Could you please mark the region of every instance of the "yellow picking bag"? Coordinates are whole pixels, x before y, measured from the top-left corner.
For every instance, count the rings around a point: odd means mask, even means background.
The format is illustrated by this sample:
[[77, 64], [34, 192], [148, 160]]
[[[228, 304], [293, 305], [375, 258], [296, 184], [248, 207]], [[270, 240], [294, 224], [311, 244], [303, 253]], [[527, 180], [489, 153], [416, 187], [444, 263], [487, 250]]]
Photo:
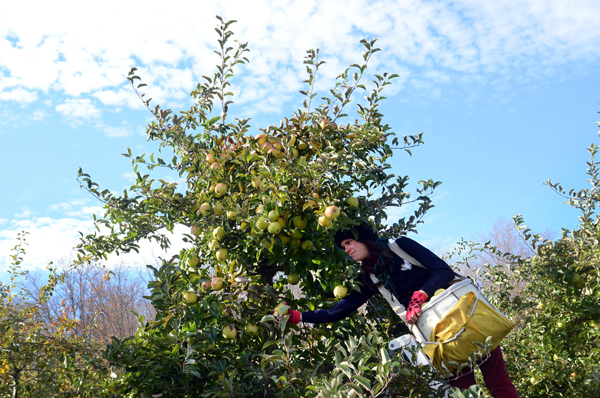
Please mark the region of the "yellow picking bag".
[[448, 369], [454, 372], [454, 367], [446, 363], [452, 361], [460, 364], [467, 362], [471, 353], [480, 350], [474, 342], [484, 343], [488, 337], [492, 336], [492, 350], [496, 348], [500, 342], [514, 327], [514, 323], [479, 297], [480, 293], [468, 292], [462, 296], [458, 302], [438, 321], [431, 331], [428, 341], [423, 343], [423, 350], [429, 357], [432, 363], [438, 370], [442, 370], [441, 363], [445, 362]]

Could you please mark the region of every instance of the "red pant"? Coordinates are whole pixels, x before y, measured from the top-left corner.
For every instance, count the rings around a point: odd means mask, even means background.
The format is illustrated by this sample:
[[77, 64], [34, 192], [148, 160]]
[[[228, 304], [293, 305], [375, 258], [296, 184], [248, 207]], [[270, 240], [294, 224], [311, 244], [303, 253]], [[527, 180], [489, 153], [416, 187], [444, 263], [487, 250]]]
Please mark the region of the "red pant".
[[[500, 347], [499, 345], [496, 349], [491, 352], [487, 358], [477, 362], [477, 364], [482, 372], [486, 386], [494, 398], [519, 398], [518, 394], [507, 372], [505, 364]], [[463, 369], [460, 375], [448, 382], [452, 386], [462, 389], [466, 389], [475, 384], [475, 377], [474, 372], [470, 369]]]

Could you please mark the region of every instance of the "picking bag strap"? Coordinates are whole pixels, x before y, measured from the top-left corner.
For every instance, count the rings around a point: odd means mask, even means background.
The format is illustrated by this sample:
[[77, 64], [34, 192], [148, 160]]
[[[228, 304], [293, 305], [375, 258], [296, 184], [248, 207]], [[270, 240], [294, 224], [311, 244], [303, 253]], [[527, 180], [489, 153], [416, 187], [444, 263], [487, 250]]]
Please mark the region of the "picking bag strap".
[[373, 273], [368, 274], [375, 285], [376, 285], [382, 295], [386, 300], [389, 304], [393, 310], [400, 318], [404, 320], [406, 311], [405, 308], [393, 294], [387, 289], [383, 285]]

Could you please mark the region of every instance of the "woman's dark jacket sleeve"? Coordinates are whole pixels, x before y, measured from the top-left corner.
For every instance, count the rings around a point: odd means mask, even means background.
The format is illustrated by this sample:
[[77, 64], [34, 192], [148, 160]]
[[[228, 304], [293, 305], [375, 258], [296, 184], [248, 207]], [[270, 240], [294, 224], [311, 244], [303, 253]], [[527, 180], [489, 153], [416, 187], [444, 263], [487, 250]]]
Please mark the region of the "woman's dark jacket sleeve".
[[342, 299], [331, 308], [327, 309], [303, 312], [302, 317], [303, 322], [318, 324], [336, 322], [346, 317], [355, 311], [371, 297], [378, 292], [376, 289], [363, 286], [360, 292], [356, 291], [352, 291], [346, 298]]
[[413, 291], [422, 290], [430, 297], [440, 288], [447, 288], [449, 284], [454, 278], [455, 274], [448, 264], [431, 251], [412, 239], [406, 237], [402, 237], [395, 240], [399, 247], [415, 259], [426, 268], [429, 275], [425, 282], [419, 288], [417, 285]]

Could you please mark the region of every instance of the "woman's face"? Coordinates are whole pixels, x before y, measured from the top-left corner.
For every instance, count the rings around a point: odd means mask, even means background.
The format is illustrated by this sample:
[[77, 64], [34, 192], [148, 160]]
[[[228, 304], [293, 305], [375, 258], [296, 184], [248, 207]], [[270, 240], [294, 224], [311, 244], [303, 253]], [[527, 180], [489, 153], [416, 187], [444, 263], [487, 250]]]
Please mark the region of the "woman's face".
[[361, 261], [365, 259], [365, 258], [369, 256], [369, 252], [367, 246], [363, 243], [357, 241], [353, 239], [346, 239], [341, 242], [341, 245], [345, 252], [349, 254], [351, 258], [355, 261]]

